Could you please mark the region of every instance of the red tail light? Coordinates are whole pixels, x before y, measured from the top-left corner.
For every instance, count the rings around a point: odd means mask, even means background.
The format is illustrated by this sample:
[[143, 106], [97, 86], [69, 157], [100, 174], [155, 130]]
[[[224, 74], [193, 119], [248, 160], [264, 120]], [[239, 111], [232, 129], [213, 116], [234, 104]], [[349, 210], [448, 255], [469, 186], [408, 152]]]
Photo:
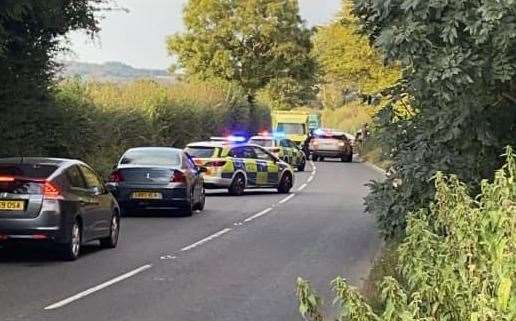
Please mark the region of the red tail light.
[[226, 165], [226, 161], [221, 160], [219, 161], [212, 161], [205, 164], [205, 167], [222, 167]]
[[59, 189], [57, 186], [50, 182], [45, 182], [43, 186], [43, 195], [44, 199], [55, 199], [59, 198], [61, 194]]
[[124, 181], [124, 179], [122, 174], [119, 170], [115, 170], [109, 177], [109, 182], [118, 183]]
[[13, 177], [0, 176], [0, 182], [11, 182], [15, 181], [15, 178]]
[[176, 170], [175, 170], [171, 178], [171, 182], [176, 183], [186, 183], [186, 177], [184, 173], [180, 171]]

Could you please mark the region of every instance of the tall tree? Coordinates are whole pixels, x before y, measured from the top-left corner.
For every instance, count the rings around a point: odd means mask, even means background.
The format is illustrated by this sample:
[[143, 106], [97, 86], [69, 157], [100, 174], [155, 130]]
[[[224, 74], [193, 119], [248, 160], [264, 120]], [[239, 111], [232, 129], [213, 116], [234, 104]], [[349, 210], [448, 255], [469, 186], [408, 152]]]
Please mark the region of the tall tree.
[[63, 36], [70, 31], [84, 29], [91, 33], [98, 32], [98, 22], [96, 13], [100, 6], [108, 0], [2, 0], [0, 4], [0, 115], [0, 132], [2, 132], [2, 140], [11, 142], [0, 153], [13, 155], [26, 144], [30, 143], [34, 144], [33, 154], [41, 153], [52, 146], [52, 127], [56, 121], [53, 113], [50, 94], [55, 71], [58, 66], [54, 59], [58, 53], [64, 49], [62, 44]]
[[307, 93], [314, 93], [316, 78], [316, 64], [310, 55], [311, 47], [311, 32], [305, 26], [299, 14], [298, 0], [253, 0], [243, 1], [209, 0], [200, 1], [190, 0], [186, 6], [184, 12], [185, 32], [170, 37], [168, 41], [169, 53], [178, 56], [179, 65], [185, 69], [187, 73], [204, 79], [219, 78], [239, 85], [246, 91], [249, 102], [253, 102], [259, 90], [269, 87], [274, 98], [292, 103], [296, 103], [307, 98]]
[[[393, 103], [402, 103], [408, 99], [415, 113], [407, 117], [400, 115], [393, 109], [385, 109], [380, 116], [379, 137], [394, 165], [396, 175], [382, 184], [375, 184], [367, 202], [370, 211], [378, 215], [381, 225], [388, 234], [399, 232], [405, 225], [405, 213], [412, 212], [432, 200], [435, 190], [428, 182], [438, 170], [457, 174], [473, 189], [479, 189], [481, 178], [488, 178], [499, 164], [504, 145], [516, 144], [516, 1], [480, 0], [450, 1], [426, 1], [414, 0], [396, 1], [356, 0], [355, 13], [360, 19], [363, 29], [389, 60], [400, 61], [405, 68], [401, 84], [393, 93]], [[401, 179], [401, 186], [393, 187], [393, 179]]]

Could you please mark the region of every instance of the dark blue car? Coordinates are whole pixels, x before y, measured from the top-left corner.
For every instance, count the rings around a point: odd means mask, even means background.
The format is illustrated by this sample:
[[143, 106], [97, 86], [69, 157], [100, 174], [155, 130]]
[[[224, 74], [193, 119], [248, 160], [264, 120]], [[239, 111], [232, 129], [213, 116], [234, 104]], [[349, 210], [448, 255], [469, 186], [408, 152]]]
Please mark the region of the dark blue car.
[[162, 147], [142, 147], [131, 149], [124, 153], [109, 180], [108, 186], [117, 199], [122, 213], [141, 212], [178, 212], [185, 216], [191, 216], [195, 210], [203, 210], [205, 205], [205, 191], [203, 185], [203, 169], [197, 167], [189, 156], [183, 151], [179, 149]]

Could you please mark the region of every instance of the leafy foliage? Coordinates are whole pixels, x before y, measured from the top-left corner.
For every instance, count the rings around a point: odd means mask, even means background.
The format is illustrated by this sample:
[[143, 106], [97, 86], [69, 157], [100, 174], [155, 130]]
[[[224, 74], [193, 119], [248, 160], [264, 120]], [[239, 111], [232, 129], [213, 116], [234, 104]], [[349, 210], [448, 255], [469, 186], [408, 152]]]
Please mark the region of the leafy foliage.
[[[426, 320], [441, 321], [468, 320], [477, 321], [514, 320], [516, 316], [516, 214], [516, 157], [508, 147], [507, 162], [497, 173], [492, 184], [485, 180], [481, 183], [481, 194], [475, 198], [469, 197], [469, 188], [454, 175], [448, 176], [438, 173], [435, 177], [436, 198], [429, 208], [420, 210], [409, 218], [406, 237], [399, 249], [399, 278], [387, 276], [380, 285], [384, 308], [375, 312], [358, 293], [341, 278], [332, 281], [339, 309], [339, 320], [364, 321], [421, 321]], [[320, 304], [313, 300], [300, 300], [301, 310], [309, 320], [320, 312]], [[304, 280], [298, 280], [298, 286], [302, 289], [303, 297], [317, 297]]]
[[311, 47], [310, 31], [306, 29], [299, 15], [298, 2], [293, 0], [263, 0], [241, 1], [206, 0], [208, 1], [188, 1], [184, 11], [185, 32], [169, 38], [168, 45], [170, 53], [178, 56], [179, 64], [189, 74], [205, 79], [218, 78], [235, 83], [243, 88], [252, 102], [260, 89], [268, 88], [269, 98], [279, 105], [294, 105], [313, 96], [315, 91], [316, 65], [310, 55]]
[[[516, 45], [516, 1], [477, 0], [459, 1], [421, 1], [415, 0], [395, 1], [355, 0], [354, 12], [359, 18], [363, 30], [385, 55], [387, 60], [401, 62], [403, 69], [402, 81], [391, 94], [391, 105], [379, 114], [377, 122], [377, 137], [384, 149], [384, 156], [393, 163], [393, 175], [383, 183], [373, 183], [372, 192], [366, 201], [369, 211], [376, 215], [385, 234], [389, 236], [402, 233], [406, 225], [406, 214], [415, 211], [432, 199], [436, 189], [428, 181], [440, 170], [454, 173], [475, 191], [479, 191], [481, 178], [490, 178], [502, 159], [497, 156], [505, 145], [514, 145], [516, 134]], [[395, 181], [402, 181], [398, 187], [392, 186]]]
[[382, 56], [375, 48], [371, 46], [367, 38], [359, 33], [360, 24], [357, 18], [352, 15], [350, 2], [345, 1], [339, 16], [339, 20], [327, 26], [319, 28], [314, 38], [314, 53], [325, 75], [325, 82], [331, 86], [325, 90], [331, 90], [332, 85], [347, 93], [376, 94], [395, 85], [401, 76], [401, 71], [397, 65], [385, 65]]

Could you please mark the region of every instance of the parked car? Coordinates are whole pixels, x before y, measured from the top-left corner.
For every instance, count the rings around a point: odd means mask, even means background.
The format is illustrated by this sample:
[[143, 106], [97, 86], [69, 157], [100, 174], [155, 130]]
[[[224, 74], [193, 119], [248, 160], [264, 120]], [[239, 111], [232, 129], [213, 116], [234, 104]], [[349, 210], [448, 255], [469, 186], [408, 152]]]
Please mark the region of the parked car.
[[80, 254], [81, 244], [99, 239], [102, 247], [113, 248], [117, 246], [120, 228], [120, 211], [116, 200], [108, 191], [98, 174], [88, 165], [78, 160], [43, 158], [0, 158], [0, 241], [49, 241], [54, 243], [65, 260], [76, 260]]
[[352, 162], [353, 158], [353, 147], [351, 142], [347, 137], [345, 133], [328, 129], [314, 131], [314, 135], [310, 141], [309, 148], [313, 161], [323, 161], [326, 157], [331, 158], [340, 158], [344, 162]]
[[122, 214], [134, 211], [179, 211], [186, 216], [191, 216], [195, 210], [204, 210], [206, 197], [202, 172], [206, 169], [197, 166], [189, 156], [180, 149], [159, 147], [144, 147], [127, 150], [117, 164], [114, 172], [110, 175], [108, 187], [118, 201]]
[[274, 188], [280, 193], [289, 193], [293, 186], [295, 177], [292, 167], [287, 163], [281, 160], [262, 147], [257, 145], [245, 143], [238, 143], [215, 141], [190, 143], [186, 148], [186, 152], [191, 155], [197, 164], [206, 167], [205, 180], [205, 187], [209, 189], [218, 189], [223, 188], [228, 190], [230, 194], [238, 196], [243, 195], [246, 189], [253, 188]]

